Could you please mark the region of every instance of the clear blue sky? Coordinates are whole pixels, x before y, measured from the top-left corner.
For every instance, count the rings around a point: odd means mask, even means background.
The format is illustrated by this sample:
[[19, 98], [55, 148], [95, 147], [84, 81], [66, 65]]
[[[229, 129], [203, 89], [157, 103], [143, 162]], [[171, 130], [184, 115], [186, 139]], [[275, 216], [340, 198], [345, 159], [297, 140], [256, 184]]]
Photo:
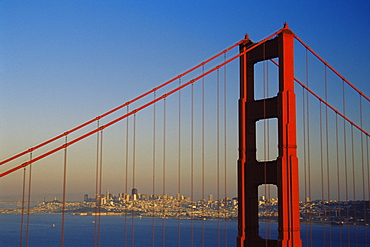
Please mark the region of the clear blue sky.
[[369, 65], [370, 51], [370, 3], [365, 1], [249, 1], [0, 1], [0, 10], [0, 154], [1, 160], [19, 151], [23, 150], [96, 116], [124, 102], [178, 74], [241, 39], [248, 32], [252, 40], [258, 41], [281, 28], [284, 22], [288, 22], [291, 29], [330, 64], [368, 96], [370, 95], [370, 69]]

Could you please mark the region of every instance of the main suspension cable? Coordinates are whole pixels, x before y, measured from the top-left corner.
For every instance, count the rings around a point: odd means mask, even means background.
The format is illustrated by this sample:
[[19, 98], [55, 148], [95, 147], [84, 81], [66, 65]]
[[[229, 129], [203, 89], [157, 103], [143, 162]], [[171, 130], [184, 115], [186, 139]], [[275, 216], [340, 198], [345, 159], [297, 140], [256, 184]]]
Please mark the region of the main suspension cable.
[[[0, 166], [8, 162], [24, 155], [42, 147], [59, 139], [80, 129], [91, 124], [96, 121], [101, 119], [127, 106], [164, 87], [184, 76], [203, 66], [213, 60], [220, 56], [226, 52], [240, 45], [245, 40], [241, 40], [235, 44], [204, 61], [194, 67], [175, 77], [158, 86], [127, 102], [101, 115], [82, 124], [61, 134], [56, 136], [33, 147], [29, 149], [19, 153], [11, 157], [0, 162]], [[275, 35], [281, 32], [280, 30], [274, 34]], [[274, 36], [272, 35], [269, 38], [264, 40], [265, 41]]]
[[[155, 103], [176, 92], [200, 79], [205, 76], [209, 74], [240, 57], [250, 50], [254, 49], [268, 40], [281, 32], [280, 30], [262, 41], [250, 47], [241, 53], [238, 54], [224, 62], [223, 62], [199, 76], [182, 85], [181, 87], [176, 88], [161, 96], [156, 99], [149, 102], [124, 115], [113, 120], [100, 127], [99, 129], [95, 129], [82, 135], [71, 141], [65, 145], [69, 146], [91, 135], [120, 121], [137, 112], [142, 110]], [[56, 152], [64, 148], [64, 144], [47, 152], [37, 157], [30, 161], [24, 163], [15, 167], [4, 172], [0, 173], [0, 177], [4, 176], [22, 168], [29, 165], [31, 162], [35, 162]], [[0, 163], [0, 165], [5, 163], [17, 157], [14, 156]], [[71, 130], [64, 133], [71, 133]], [[98, 117], [94, 120], [102, 118]], [[18, 158], [21, 155], [16, 155]], [[66, 134], [62, 134], [63, 137]], [[32, 150], [36, 149], [34, 147]], [[25, 151], [26, 153], [30, 151]]]

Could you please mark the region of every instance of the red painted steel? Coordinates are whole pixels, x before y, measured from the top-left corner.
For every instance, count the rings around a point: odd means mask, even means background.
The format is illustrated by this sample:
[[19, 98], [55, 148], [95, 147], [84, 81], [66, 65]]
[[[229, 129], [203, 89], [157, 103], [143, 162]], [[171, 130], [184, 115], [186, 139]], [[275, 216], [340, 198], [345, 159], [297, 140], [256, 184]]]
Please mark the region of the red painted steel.
[[[262, 246], [301, 247], [299, 216], [299, 195], [298, 172], [298, 161], [296, 155], [296, 122], [294, 84], [294, 58], [293, 49], [294, 37], [292, 32], [285, 26], [275, 38], [263, 41], [263, 46], [256, 46], [246, 37], [245, 41], [240, 45], [240, 85], [239, 114], [239, 149], [238, 172], [238, 196], [239, 206], [237, 247], [249, 246], [258, 247]], [[278, 188], [279, 211], [278, 224], [279, 236], [278, 240], [262, 239], [259, 235], [258, 208], [258, 186], [264, 184], [275, 184]], [[258, 62], [278, 57], [281, 64], [279, 68], [279, 91], [277, 96], [268, 99], [254, 100], [254, 65]], [[256, 158], [256, 121], [268, 118], [278, 118], [278, 129], [279, 155], [276, 161], [258, 162]]]
[[[87, 133], [82, 135], [71, 141], [65, 144], [51, 150], [29, 161], [8, 170], [2, 173], [0, 173], [0, 177], [7, 175], [20, 169], [27, 166], [32, 163], [42, 159], [73, 144], [82, 140], [101, 130], [106, 128], [136, 113], [148, 107], [172, 94], [193, 83], [222, 67], [243, 55], [243, 52], [227, 60], [199, 76], [159, 97], [141, 106], [126, 114], [111, 121], [106, 124]], [[89, 123], [96, 121], [118, 109], [129, 104], [134, 101], [130, 101], [130, 102], [120, 106], [100, 116], [73, 129], [75, 131], [82, 126], [86, 126], [88, 122]], [[1, 162], [0, 164], [4, 164], [24, 154], [25, 154], [31, 150], [35, 150], [35, 148], [30, 149]], [[51, 142], [51, 140], [56, 140], [56, 137], [37, 146], [38, 148]], [[245, 51], [246, 52], [260, 46], [260, 43], [254, 45]], [[280, 33], [280, 31], [278, 31], [261, 42], [263, 42]], [[72, 131], [68, 131], [63, 134], [59, 135], [58, 138], [70, 134]], [[154, 89], [144, 94], [147, 95], [151, 92], [156, 91]], [[143, 97], [143, 94], [134, 99], [135, 100]], [[173, 79], [161, 85], [167, 84], [175, 79]], [[224, 50], [221, 54], [231, 49], [231, 48]], [[183, 74], [175, 78], [177, 79], [180, 78]], [[195, 68], [188, 70], [189, 71], [193, 71]], [[212, 58], [212, 59], [219, 55], [219, 54]], [[243, 41], [236, 43], [239, 44]], [[211, 60], [207, 60], [207, 62]], [[159, 87], [155, 88], [158, 89]]]
[[[356, 128], [361, 132], [367, 136], [370, 137], [370, 134], [352, 121], [343, 114], [337, 110], [327, 102], [315, 93], [300, 81], [298, 79], [294, 78], [294, 82], [295, 81], [306, 90], [329, 108], [337, 114], [344, 119], [349, 123]], [[271, 60], [275, 65], [279, 66], [279, 64], [275, 61], [271, 59]]]
[[222, 55], [241, 44], [244, 41], [240, 41], [235, 44], [201, 63], [194, 67], [179, 75], [164, 83], [129, 101], [128, 101], [121, 105], [101, 115], [82, 124], [77, 126], [76, 127], [54, 137], [24, 151], [10, 157], [0, 162], [0, 166], [33, 151], [53, 142], [74, 132], [78, 130], [115, 112], [129, 105], [134, 102], [139, 100], [165, 86], [173, 82], [182, 77], [199, 68], [218, 57]]
[[294, 33], [294, 38], [298, 41], [316, 57], [339, 77], [344, 81], [358, 93], [368, 101], [370, 101], [369, 97], [368, 97], [359, 90], [351, 83], [345, 78], [341, 75], [331, 66], [316, 53], [306, 44], [297, 36]]
[[296, 137], [296, 106], [294, 88], [294, 49], [293, 51], [294, 38], [293, 33], [288, 29], [284, 27], [284, 31], [279, 36], [279, 59], [280, 63], [279, 70], [279, 85], [278, 102], [279, 106], [278, 115], [279, 148], [278, 167], [278, 175], [279, 225], [279, 236], [278, 245], [286, 247], [301, 246], [300, 232], [299, 197], [298, 168]]

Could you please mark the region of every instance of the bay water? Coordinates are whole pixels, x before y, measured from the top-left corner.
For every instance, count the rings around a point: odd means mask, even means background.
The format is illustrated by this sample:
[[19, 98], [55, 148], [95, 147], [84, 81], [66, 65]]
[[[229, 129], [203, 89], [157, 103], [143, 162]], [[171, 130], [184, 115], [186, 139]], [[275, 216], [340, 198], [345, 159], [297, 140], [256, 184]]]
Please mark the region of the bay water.
[[[64, 246], [94, 246], [94, 240], [96, 245], [99, 237], [101, 246], [152, 246], [152, 242], [156, 246], [204, 246], [224, 246], [236, 246], [237, 226], [237, 221], [209, 221], [148, 218], [131, 218], [131, 216], [100, 216], [100, 237], [97, 233], [98, 227], [95, 216], [65, 215], [65, 223]], [[366, 247], [370, 246], [370, 228], [363, 226], [345, 226], [309, 225], [301, 224], [301, 235], [303, 246], [334, 246], [341, 246]], [[30, 216], [28, 231], [28, 246], [60, 246], [61, 240], [61, 214], [34, 214]], [[0, 214], [0, 247], [20, 246], [21, 214]], [[277, 224], [260, 222], [260, 235], [272, 239], [277, 239]], [[26, 247], [27, 215], [24, 215], [23, 237], [22, 244]]]

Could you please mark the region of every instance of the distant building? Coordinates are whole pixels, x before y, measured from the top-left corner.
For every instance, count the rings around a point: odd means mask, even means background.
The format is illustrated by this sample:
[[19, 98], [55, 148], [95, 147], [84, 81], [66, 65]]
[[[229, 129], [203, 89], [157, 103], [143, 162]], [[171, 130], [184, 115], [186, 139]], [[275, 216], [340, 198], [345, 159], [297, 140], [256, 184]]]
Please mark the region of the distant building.
[[209, 201], [211, 201], [212, 203], [213, 199], [213, 195], [211, 193], [209, 196]]
[[138, 190], [135, 188], [133, 188], [132, 191], [132, 195], [138, 195]]
[[145, 200], [148, 199], [148, 195], [146, 194], [140, 194], [140, 198], [141, 200]]
[[89, 199], [88, 194], [85, 194], [84, 196], [84, 200], [86, 203]]

